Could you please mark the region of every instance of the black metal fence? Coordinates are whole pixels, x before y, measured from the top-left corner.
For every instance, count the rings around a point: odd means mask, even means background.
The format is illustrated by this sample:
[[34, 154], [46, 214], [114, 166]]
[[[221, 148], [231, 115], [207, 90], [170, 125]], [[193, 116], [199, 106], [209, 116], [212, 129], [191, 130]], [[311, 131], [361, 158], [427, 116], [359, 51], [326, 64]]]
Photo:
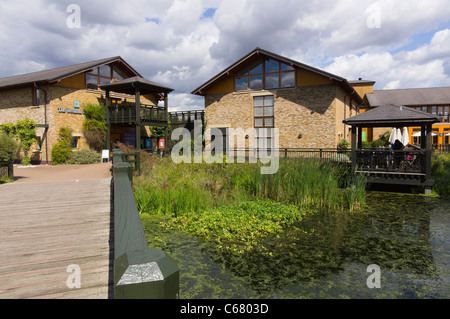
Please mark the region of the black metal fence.
[[232, 156], [237, 159], [238, 158], [252, 159], [259, 158], [262, 156], [272, 156], [276, 155], [280, 158], [297, 158], [313, 160], [342, 162], [350, 162], [350, 150], [343, 150], [328, 148], [287, 148], [269, 149], [248, 148], [244, 149], [227, 150], [227, 156]]

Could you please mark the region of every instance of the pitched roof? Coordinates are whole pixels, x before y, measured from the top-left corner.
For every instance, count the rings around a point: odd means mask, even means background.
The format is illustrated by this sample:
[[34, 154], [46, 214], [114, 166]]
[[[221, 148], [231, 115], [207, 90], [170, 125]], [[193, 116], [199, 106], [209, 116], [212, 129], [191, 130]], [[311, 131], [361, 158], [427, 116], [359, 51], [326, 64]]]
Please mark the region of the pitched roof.
[[0, 89], [31, 85], [34, 84], [42, 84], [51, 83], [65, 78], [71, 76], [88, 71], [96, 67], [114, 62], [120, 62], [126, 66], [133, 74], [140, 76], [140, 74], [130, 66], [119, 56], [118, 56], [108, 58], [72, 65], [61, 67], [30, 73], [8, 77], [0, 79]]
[[374, 90], [374, 92], [366, 94], [370, 106], [378, 106], [387, 104], [406, 105], [412, 106], [415, 105], [429, 105], [450, 104], [450, 87], [437, 87], [433, 88], [416, 88], [406, 89], [384, 90]]
[[235, 73], [248, 63], [257, 60], [262, 56], [274, 59], [297, 68], [305, 69], [324, 76], [338, 83], [349, 93], [353, 93], [360, 104], [362, 100], [350, 84], [346, 79], [327, 72], [302, 63], [279, 55], [257, 47], [252, 51], [241, 59], [234, 63], [218, 74], [191, 92], [192, 94], [199, 95], [204, 95], [204, 92], [210, 87], [219, 81]]
[[362, 113], [360, 113], [352, 117], [343, 120], [344, 124], [366, 127], [380, 127], [403, 126], [407, 126], [423, 124], [430, 124], [439, 122], [439, 118], [437, 116], [411, 108], [404, 106], [390, 104], [392, 105], [387, 105], [379, 106]]
[[141, 94], [156, 93], [168, 93], [173, 91], [174, 89], [164, 86], [146, 79], [139, 76], [128, 78], [123, 80], [107, 84], [101, 85], [100, 84], [100, 88], [104, 90], [109, 90], [120, 93], [124, 93], [134, 95], [135, 93], [135, 87], [139, 86]]

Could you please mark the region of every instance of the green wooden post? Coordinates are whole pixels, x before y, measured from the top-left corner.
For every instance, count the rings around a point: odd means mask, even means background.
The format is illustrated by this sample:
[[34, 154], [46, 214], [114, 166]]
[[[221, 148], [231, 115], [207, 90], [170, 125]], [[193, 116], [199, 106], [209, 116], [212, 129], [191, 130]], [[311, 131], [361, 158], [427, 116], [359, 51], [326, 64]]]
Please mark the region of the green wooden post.
[[113, 153], [114, 215], [114, 299], [172, 299], [179, 298], [179, 269], [173, 259], [163, 251], [155, 249], [149, 249], [140, 217], [134, 197], [129, 176], [133, 166], [123, 161], [123, 152], [114, 149]]
[[135, 93], [136, 113], [136, 124], [135, 122], [136, 130], [136, 150], [140, 150], [141, 148], [141, 143], [140, 139], [141, 135], [141, 127], [140, 108], [141, 108], [140, 101], [140, 90], [139, 85], [136, 85], [135, 88]]

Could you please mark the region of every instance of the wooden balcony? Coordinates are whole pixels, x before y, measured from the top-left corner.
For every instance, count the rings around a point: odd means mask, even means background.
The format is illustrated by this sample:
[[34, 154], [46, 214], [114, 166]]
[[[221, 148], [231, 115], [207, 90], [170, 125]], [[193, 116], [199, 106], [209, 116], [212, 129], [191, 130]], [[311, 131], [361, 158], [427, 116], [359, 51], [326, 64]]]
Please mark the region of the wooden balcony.
[[[131, 105], [121, 105], [116, 107], [114, 106], [108, 108], [109, 116], [109, 122], [112, 124], [126, 124], [133, 125], [137, 124], [136, 109], [135, 105], [129, 104]], [[139, 112], [140, 116], [139, 120], [141, 125], [156, 126], [167, 126], [167, 121], [165, 118], [165, 112], [164, 108], [160, 107], [145, 107], [141, 106]]]
[[364, 174], [367, 177], [369, 182], [374, 183], [405, 184], [410, 185], [424, 185], [426, 177], [426, 150], [393, 150], [386, 147], [381, 149], [364, 149], [356, 150], [356, 172]]

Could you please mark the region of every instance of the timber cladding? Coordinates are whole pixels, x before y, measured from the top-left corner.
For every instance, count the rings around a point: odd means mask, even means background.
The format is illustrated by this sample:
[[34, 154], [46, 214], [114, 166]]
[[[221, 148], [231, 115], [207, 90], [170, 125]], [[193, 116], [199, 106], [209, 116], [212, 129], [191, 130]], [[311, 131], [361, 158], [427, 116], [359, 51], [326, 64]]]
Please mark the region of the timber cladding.
[[336, 94], [336, 85], [318, 85], [320, 86], [300, 87], [252, 92], [237, 92], [225, 94], [209, 94], [205, 96], [205, 114], [208, 127], [220, 127], [249, 129], [254, 127], [254, 96], [274, 96], [274, 126], [279, 129], [279, 148], [335, 148], [337, 143], [336, 130], [336, 105], [337, 101]]

